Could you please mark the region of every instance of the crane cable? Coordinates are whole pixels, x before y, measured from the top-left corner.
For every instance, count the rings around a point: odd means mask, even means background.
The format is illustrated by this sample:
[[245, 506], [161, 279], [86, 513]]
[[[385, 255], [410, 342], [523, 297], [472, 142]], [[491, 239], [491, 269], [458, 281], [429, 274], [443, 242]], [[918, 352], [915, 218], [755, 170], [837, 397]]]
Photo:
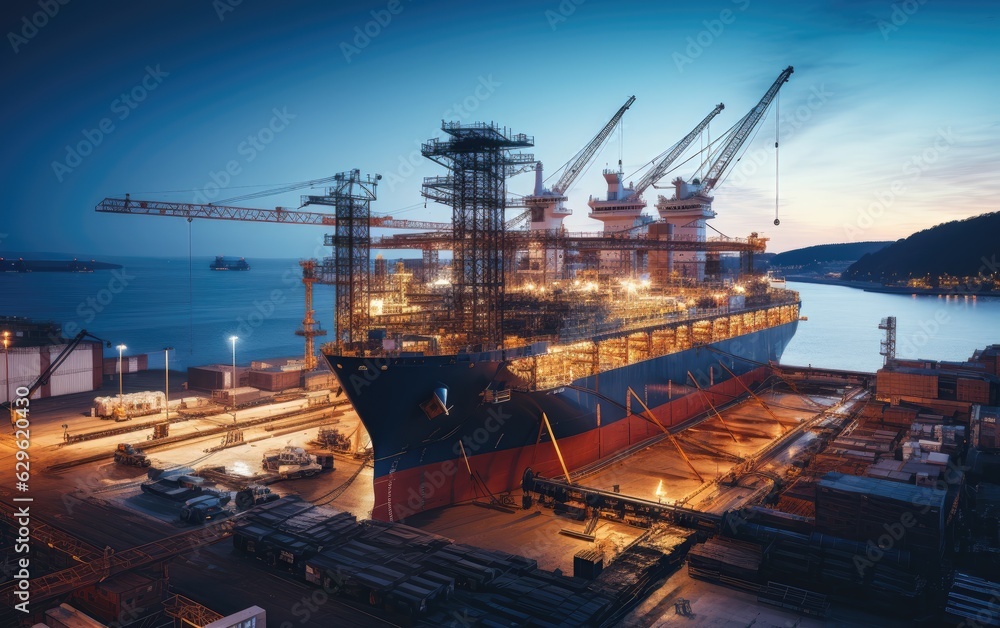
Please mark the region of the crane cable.
[[780, 110], [780, 91], [775, 97], [775, 162], [775, 212], [774, 225], [777, 226], [780, 224], [779, 213], [779, 132]]
[[189, 353], [193, 355], [193, 219], [189, 216], [187, 220], [189, 227], [189, 316]]

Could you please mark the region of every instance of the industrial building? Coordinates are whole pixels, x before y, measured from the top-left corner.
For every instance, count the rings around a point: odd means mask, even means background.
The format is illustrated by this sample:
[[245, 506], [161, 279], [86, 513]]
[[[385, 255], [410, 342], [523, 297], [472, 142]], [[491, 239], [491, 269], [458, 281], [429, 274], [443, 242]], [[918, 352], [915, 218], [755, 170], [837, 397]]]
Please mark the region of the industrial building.
[[35, 399], [91, 391], [100, 388], [104, 371], [104, 356], [101, 342], [84, 338], [71, 348], [72, 340], [64, 338], [61, 326], [51, 322], [39, 322], [17, 317], [2, 317], [0, 321], [0, 333], [8, 332], [4, 335], [4, 355], [0, 363], [0, 378], [4, 383], [0, 390], [0, 398], [5, 402], [15, 398], [15, 391], [20, 387], [30, 387], [63, 353], [69, 349], [58, 369], [49, 376], [31, 396]]

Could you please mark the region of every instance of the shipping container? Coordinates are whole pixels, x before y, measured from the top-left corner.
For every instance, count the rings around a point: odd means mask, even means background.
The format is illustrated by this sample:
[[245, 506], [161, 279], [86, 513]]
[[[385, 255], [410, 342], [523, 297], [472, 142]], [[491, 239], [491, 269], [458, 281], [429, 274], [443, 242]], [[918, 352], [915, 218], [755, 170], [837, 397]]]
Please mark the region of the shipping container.
[[1000, 430], [997, 429], [1000, 422], [1000, 408], [980, 405], [974, 405], [972, 409], [970, 436], [970, 446], [986, 451], [1000, 449]]
[[163, 581], [135, 573], [122, 573], [96, 584], [84, 587], [73, 592], [72, 599], [73, 605], [98, 619], [106, 622], [110, 625], [117, 623], [123, 617], [130, 621], [139, 617], [133, 617], [132, 613], [144, 614], [143, 610], [151, 609], [160, 602]]
[[[31, 398], [35, 399], [91, 391], [99, 387], [101, 380], [99, 356], [101, 349], [99, 342], [81, 342], [64, 360], [52, 374], [48, 382], [38, 388]], [[0, 386], [0, 400], [7, 401], [8, 389], [14, 398], [18, 387], [30, 387], [68, 345], [62, 344], [42, 346], [11, 347], [8, 354], [0, 359], [0, 377], [6, 385]], [[7, 368], [9, 363], [10, 375], [8, 379]]]
[[988, 404], [990, 400], [990, 385], [988, 380], [984, 379], [978, 379], [960, 378], [957, 382], [957, 400], [980, 404]]
[[[206, 365], [208, 366], [188, 367], [188, 388], [208, 391], [222, 389], [233, 388], [232, 375], [232, 365]], [[236, 371], [238, 380], [237, 387], [243, 384], [247, 379], [247, 368], [237, 366]]]
[[299, 370], [285, 370], [273, 369], [250, 371], [248, 381], [249, 385], [256, 388], [271, 391], [279, 391], [288, 389], [301, 387], [302, 379], [302, 372]]

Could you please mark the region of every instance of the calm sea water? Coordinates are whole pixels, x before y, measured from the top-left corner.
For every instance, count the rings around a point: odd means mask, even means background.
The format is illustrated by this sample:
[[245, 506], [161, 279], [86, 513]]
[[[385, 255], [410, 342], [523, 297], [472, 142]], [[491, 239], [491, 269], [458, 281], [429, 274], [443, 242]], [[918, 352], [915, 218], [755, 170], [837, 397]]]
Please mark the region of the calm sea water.
[[[68, 332], [83, 327], [102, 338], [129, 346], [126, 354], [150, 353], [150, 367], [162, 367], [164, 346], [172, 346], [171, 368], [231, 361], [230, 335], [237, 335], [236, 360], [243, 365], [259, 359], [302, 355], [303, 340], [294, 334], [303, 316], [303, 292], [297, 260], [249, 260], [253, 269], [247, 272], [215, 272], [208, 269], [211, 258], [195, 258], [189, 275], [188, 259], [104, 258], [125, 266], [118, 274], [107, 271], [84, 274], [54, 273], [0, 274], [1, 314], [60, 322]], [[781, 360], [786, 363], [872, 371], [880, 367], [878, 322], [887, 315], [898, 317], [898, 355], [962, 361], [975, 349], [1000, 341], [1000, 299], [952, 299], [868, 293], [846, 287], [790, 283], [801, 294], [803, 321]], [[314, 306], [323, 329], [333, 330], [333, 287], [320, 285], [315, 287]], [[106, 349], [108, 357], [118, 353]]]
[[[293, 334], [302, 321], [304, 289], [297, 260], [248, 260], [253, 269], [245, 272], [208, 270], [212, 258], [194, 258], [189, 272], [188, 258], [172, 259], [107, 258], [101, 260], [124, 265], [121, 271], [100, 271], [86, 274], [60, 273], [0, 274], [0, 290], [4, 296], [0, 315], [14, 315], [59, 322], [67, 333], [83, 328], [117, 345], [123, 342], [128, 348], [125, 354], [150, 353], [150, 368], [163, 368], [163, 348], [172, 346], [171, 369], [211, 363], [229, 363], [233, 357], [229, 337], [237, 334], [236, 361], [242, 364], [265, 358], [302, 356], [303, 339]], [[333, 286], [315, 286], [313, 303], [323, 329], [333, 330]], [[105, 350], [105, 356], [117, 356], [115, 349]]]
[[893, 316], [897, 317], [897, 353], [899, 357], [965, 361], [975, 349], [1000, 342], [1000, 299], [987, 297], [952, 297], [918, 296], [869, 293], [858, 289], [836, 286], [788, 282], [788, 288], [799, 291], [802, 303], [801, 314], [809, 319], [799, 323], [798, 330], [780, 360], [785, 364], [822, 366], [829, 368], [875, 371], [883, 364], [879, 351], [883, 333], [878, 326], [883, 317]]

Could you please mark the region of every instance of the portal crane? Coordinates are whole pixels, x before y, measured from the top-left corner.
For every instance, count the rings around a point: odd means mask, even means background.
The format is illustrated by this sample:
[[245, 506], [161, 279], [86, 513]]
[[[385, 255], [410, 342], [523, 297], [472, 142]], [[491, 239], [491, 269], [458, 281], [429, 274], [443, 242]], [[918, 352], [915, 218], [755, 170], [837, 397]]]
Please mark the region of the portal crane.
[[536, 178], [534, 194], [524, 197], [525, 204], [532, 210], [531, 222], [545, 229], [559, 228], [564, 217], [573, 213], [562, 205], [567, 199], [564, 194], [583, 171], [620, 122], [625, 113], [636, 100], [633, 94], [621, 107], [587, 145], [582, 148], [566, 166], [562, 175], [550, 190], [543, 188], [542, 163], [538, 162], [536, 166]]
[[[678, 176], [672, 182], [675, 188], [674, 196], [669, 199], [659, 196], [656, 206], [660, 216], [666, 223], [666, 238], [678, 237], [687, 239], [704, 240], [706, 236], [707, 221], [717, 216], [712, 207], [713, 198], [709, 194], [721, 181], [742, 147], [760, 123], [774, 98], [793, 72], [794, 67], [790, 66], [783, 70], [761, 99], [734, 127], [725, 137], [723, 145], [707, 168], [705, 177], [700, 180], [696, 177], [689, 182]], [[706, 256], [704, 252], [671, 254], [667, 262], [668, 274], [678, 274], [703, 280], [705, 272]]]
[[622, 179], [623, 173], [620, 166], [618, 170], [606, 169], [603, 173], [608, 185], [608, 191], [606, 199], [591, 198], [588, 204], [591, 209], [590, 217], [605, 222], [605, 232], [620, 231], [636, 227], [640, 216], [647, 203], [642, 198], [643, 192], [662, 177], [674, 162], [708, 126], [712, 119], [724, 109], [724, 104], [720, 103], [691, 131], [663, 154], [655, 159], [653, 164], [640, 180], [637, 185], [626, 187]]
[[784, 83], [788, 81], [794, 70], [793, 66], [787, 66], [781, 73], [755, 107], [750, 110], [739, 122], [719, 152], [717, 157], [706, 173], [700, 192], [704, 194], [712, 190], [718, 183], [740, 149], [763, 118], [768, 108]]
[[[530, 218], [530, 229], [547, 231], [560, 230], [564, 219], [573, 212], [563, 204], [569, 199], [564, 195], [576, 179], [584, 170], [618, 125], [625, 113], [635, 101], [634, 94], [624, 103], [604, 126], [568, 163], [558, 181], [549, 189], [545, 188], [543, 182], [543, 169], [541, 161], [536, 164], [536, 176], [533, 194], [524, 197], [524, 203], [528, 208], [528, 216], [523, 218], [519, 216], [518, 222]], [[529, 250], [529, 259], [530, 269], [543, 272], [543, 282], [545, 274], [550, 273], [558, 274], [562, 271], [563, 255], [561, 251], [549, 249], [544, 251], [537, 248]]]
[[660, 158], [654, 164], [639, 181], [634, 187], [628, 198], [639, 198], [647, 188], [661, 179], [670, 167], [700, 135], [708, 126], [712, 119], [725, 109], [724, 103], [720, 103], [687, 135], [679, 141]]

